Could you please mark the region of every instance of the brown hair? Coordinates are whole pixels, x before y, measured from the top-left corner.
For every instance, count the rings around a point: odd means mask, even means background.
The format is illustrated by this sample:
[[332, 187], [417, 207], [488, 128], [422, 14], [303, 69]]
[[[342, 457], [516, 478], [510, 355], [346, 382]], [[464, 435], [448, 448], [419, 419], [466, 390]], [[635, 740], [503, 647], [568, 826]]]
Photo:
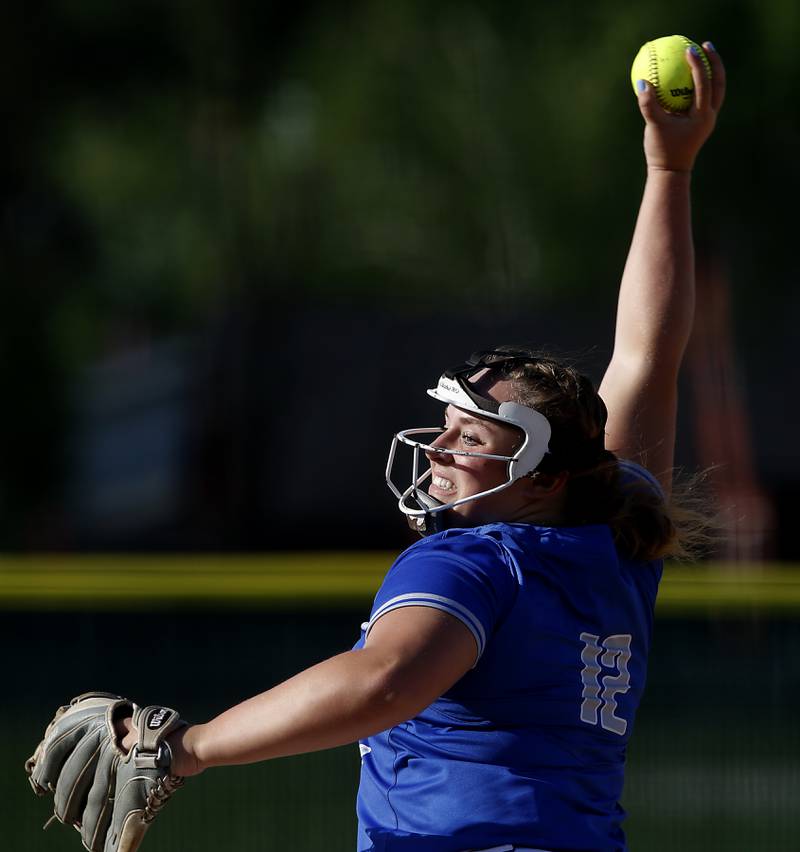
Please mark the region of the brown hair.
[[[706, 551], [713, 538], [708, 517], [697, 494], [697, 479], [675, 489], [668, 502], [656, 485], [625, 470], [616, 456], [604, 448], [606, 408], [591, 381], [573, 367], [531, 350], [523, 350], [530, 353], [530, 361], [499, 367], [502, 378], [511, 380], [516, 402], [535, 408], [547, 417], [552, 429], [549, 452], [537, 468], [539, 472], [553, 474], [567, 472], [568, 478], [564, 517], [564, 525], [609, 524], [619, 552], [630, 558], [643, 561], [659, 558], [695, 559]], [[499, 347], [503, 350], [519, 352], [519, 347]]]

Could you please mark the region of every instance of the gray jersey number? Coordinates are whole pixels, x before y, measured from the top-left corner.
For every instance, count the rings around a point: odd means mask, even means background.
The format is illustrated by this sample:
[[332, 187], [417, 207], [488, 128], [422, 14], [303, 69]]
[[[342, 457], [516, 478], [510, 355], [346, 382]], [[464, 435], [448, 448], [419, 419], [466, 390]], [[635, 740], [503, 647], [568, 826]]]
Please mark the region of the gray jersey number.
[[[584, 666], [581, 673], [583, 687], [580, 717], [583, 722], [593, 725], [599, 724], [604, 729], [623, 736], [627, 729], [627, 720], [616, 716], [617, 703], [616, 696], [626, 693], [630, 687], [630, 676], [628, 665], [631, 655], [630, 649], [632, 638], [631, 634], [619, 634], [610, 636], [601, 641], [599, 636], [585, 632], [580, 634], [580, 639], [585, 644], [580, 656]], [[608, 669], [614, 672], [600, 676], [603, 669]]]

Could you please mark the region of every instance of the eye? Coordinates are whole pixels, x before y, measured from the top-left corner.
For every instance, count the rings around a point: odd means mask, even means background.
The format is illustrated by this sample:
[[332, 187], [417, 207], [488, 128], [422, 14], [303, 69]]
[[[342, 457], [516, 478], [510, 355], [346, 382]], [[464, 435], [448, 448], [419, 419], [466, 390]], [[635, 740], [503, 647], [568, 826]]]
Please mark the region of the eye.
[[478, 446], [481, 442], [477, 437], [472, 434], [467, 432], [462, 432], [461, 439], [464, 444], [468, 446]]

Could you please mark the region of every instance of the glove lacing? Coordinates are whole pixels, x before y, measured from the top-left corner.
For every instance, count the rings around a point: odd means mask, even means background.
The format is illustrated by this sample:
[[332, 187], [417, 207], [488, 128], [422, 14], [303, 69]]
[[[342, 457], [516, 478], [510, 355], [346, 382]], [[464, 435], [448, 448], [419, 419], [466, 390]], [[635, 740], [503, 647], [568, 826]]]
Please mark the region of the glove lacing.
[[184, 785], [184, 778], [177, 776], [165, 776], [160, 778], [148, 795], [144, 810], [143, 822], [148, 823], [152, 822], [155, 817], [166, 802], [178, 788]]

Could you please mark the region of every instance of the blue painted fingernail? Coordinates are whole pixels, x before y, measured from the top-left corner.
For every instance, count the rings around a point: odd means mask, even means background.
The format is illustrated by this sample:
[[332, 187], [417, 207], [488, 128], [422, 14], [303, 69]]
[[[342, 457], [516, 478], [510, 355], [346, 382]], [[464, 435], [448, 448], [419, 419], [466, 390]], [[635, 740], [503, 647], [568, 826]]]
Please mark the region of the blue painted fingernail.
[[696, 56], [700, 57], [700, 48], [696, 45], [692, 44], [689, 49]]
[[636, 87], [639, 92], [644, 92], [646, 89], [646, 84], [645, 80], [641, 79], [639, 79], [636, 83]]
[[716, 49], [712, 42], [708, 41], [706, 41], [704, 45], [707, 51], [717, 52], [716, 51]]

